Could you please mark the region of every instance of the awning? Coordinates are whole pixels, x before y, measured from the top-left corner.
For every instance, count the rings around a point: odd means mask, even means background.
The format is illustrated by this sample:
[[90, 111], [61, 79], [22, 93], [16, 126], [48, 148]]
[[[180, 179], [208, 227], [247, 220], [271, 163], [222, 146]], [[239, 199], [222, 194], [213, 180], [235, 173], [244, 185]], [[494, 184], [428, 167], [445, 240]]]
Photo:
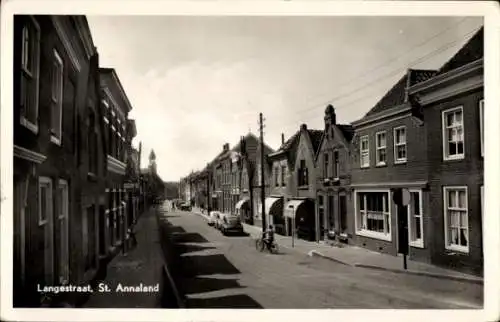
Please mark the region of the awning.
[[236, 210], [240, 210], [245, 203], [249, 202], [249, 199], [247, 198], [245, 198], [240, 200], [236, 203], [235, 208]]
[[273, 197], [269, 197], [265, 199], [265, 210], [266, 214], [269, 214], [271, 209], [276, 203], [282, 199], [283, 198]]
[[284, 211], [285, 216], [290, 218], [294, 218], [298, 209], [305, 201], [305, 200], [301, 199], [303, 200], [294, 199], [296, 200], [291, 200], [287, 203], [285, 208]]

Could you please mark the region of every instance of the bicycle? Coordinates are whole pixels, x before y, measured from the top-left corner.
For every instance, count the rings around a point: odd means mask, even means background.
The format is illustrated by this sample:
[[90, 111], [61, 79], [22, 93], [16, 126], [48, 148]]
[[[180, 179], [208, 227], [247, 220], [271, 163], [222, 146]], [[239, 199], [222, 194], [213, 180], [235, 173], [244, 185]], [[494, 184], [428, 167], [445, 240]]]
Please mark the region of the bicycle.
[[275, 240], [273, 241], [270, 246], [267, 246], [267, 248], [262, 238], [257, 238], [255, 243], [256, 249], [261, 252], [265, 251], [264, 250], [264, 249], [268, 249], [270, 253], [274, 253], [275, 254], [279, 252], [279, 247]]

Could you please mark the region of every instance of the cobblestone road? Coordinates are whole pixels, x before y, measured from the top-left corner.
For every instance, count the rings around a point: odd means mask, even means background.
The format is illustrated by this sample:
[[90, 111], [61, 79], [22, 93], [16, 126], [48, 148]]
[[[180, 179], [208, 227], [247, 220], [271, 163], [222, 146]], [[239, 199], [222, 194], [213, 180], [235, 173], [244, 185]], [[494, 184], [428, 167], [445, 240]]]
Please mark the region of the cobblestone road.
[[274, 255], [256, 252], [252, 238], [247, 236], [224, 236], [217, 230], [209, 226], [204, 218], [192, 213], [179, 211], [160, 214], [161, 221], [170, 223], [170, 231], [174, 234], [178, 249], [181, 254], [179, 288], [186, 296], [187, 307], [196, 308], [314, 308], [375, 308], [428, 309], [439, 308], [443, 309], [462, 308], [469, 309], [482, 307], [482, 287], [475, 284], [418, 276], [391, 273], [347, 266], [316, 257], [310, 257], [290, 249], [281, 249], [281, 254]]

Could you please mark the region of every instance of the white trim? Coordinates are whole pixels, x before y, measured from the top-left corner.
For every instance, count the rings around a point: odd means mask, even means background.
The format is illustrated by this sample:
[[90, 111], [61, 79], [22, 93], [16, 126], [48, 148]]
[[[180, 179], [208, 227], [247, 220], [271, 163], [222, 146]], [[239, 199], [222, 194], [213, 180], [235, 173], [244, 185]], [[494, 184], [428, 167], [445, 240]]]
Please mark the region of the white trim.
[[101, 101], [103, 105], [104, 105], [106, 109], [109, 109], [109, 105], [107, 101], [105, 100], [107, 99], [102, 99]]
[[14, 156], [19, 158], [33, 162], [39, 164], [43, 163], [47, 158], [46, 156], [36, 152], [27, 149], [16, 145], [14, 145]]
[[[387, 163], [387, 133], [384, 129], [383, 131], [379, 131], [375, 133], [376, 149], [376, 166], [385, 166]], [[379, 151], [380, 151], [383, 150], [386, 152], [385, 157], [385, 161], [381, 162], [379, 160]], [[383, 133], [385, 141], [385, 145], [383, 146], [379, 146], [380, 142], [379, 141], [379, 135]]]
[[477, 75], [471, 77], [468, 79], [457, 82], [440, 89], [436, 89], [429, 93], [424, 94], [420, 94], [419, 99], [421, 105], [427, 105], [459, 95], [462, 93], [478, 89], [483, 87], [484, 85], [483, 75]]
[[[469, 253], [470, 237], [469, 213], [468, 204], [468, 190], [467, 186], [443, 186], [442, 192], [443, 206], [444, 223], [445, 235], [444, 233], [445, 241], [444, 239], [446, 249], [460, 252], [465, 253]], [[467, 212], [467, 246], [453, 245], [449, 244], [448, 227], [448, 190], [454, 190], [456, 191], [461, 190], [465, 190], [465, 208], [464, 208]]]
[[109, 155], [107, 155], [107, 169], [112, 172], [122, 175], [125, 175], [126, 164], [120, 161]]
[[430, 89], [446, 82], [446, 81], [450, 81], [456, 78], [459, 78], [479, 69], [483, 69], [483, 64], [484, 60], [485, 59], [481, 58], [467, 64], [451, 70], [447, 72], [433, 77], [425, 81], [418, 83], [414, 85], [409, 88], [409, 93], [413, 94], [421, 91]]
[[[355, 234], [361, 236], [382, 240], [387, 241], [392, 241], [392, 226], [391, 219], [392, 221], [391, 204], [391, 194], [390, 189], [359, 189], [354, 191], [354, 200], [355, 222]], [[358, 205], [358, 193], [375, 193], [380, 192], [386, 193], [387, 197], [387, 201], [388, 207], [387, 212], [383, 212], [384, 218], [384, 226], [385, 224], [385, 217], [388, 213], [388, 218], [389, 232], [388, 234], [362, 229], [359, 228], [360, 213]], [[383, 208], [385, 205], [383, 203]]]
[[[368, 135], [364, 135], [360, 137], [360, 150], [359, 154], [360, 160], [360, 168], [369, 168], [370, 166], [370, 154], [369, 137]], [[363, 152], [367, 152], [367, 165], [363, 164]], [[367, 149], [365, 150], [363, 150], [363, 141], [365, 141], [366, 139], [367, 145]]]
[[[407, 130], [406, 126], [398, 126], [393, 129], [393, 136], [394, 156], [394, 163], [397, 164], [402, 164], [407, 162], [408, 151], [407, 150]], [[405, 139], [404, 143], [397, 143], [397, 131], [403, 129], [404, 129]], [[398, 159], [397, 148], [399, 146], [403, 146], [404, 144], [405, 150], [405, 158]]]
[[104, 122], [107, 124], [111, 123], [110, 122], [107, 117], [103, 117]]
[[[465, 134], [463, 106], [459, 106], [451, 108], [441, 111], [442, 125], [442, 141], [443, 147], [442, 145], [443, 161], [458, 160], [463, 160], [465, 157]], [[448, 138], [446, 116], [448, 114], [456, 111], [460, 109], [461, 115], [461, 119], [462, 139], [463, 151], [461, 154], [457, 154], [449, 157], [449, 151], [447, 151], [448, 147]]]
[[484, 99], [481, 99], [479, 102], [479, 114], [480, 134], [480, 140], [481, 156], [484, 157]]
[[422, 195], [423, 197], [422, 189], [409, 189], [410, 194], [413, 193], [417, 193], [419, 200], [419, 208], [420, 226], [421, 238], [416, 240], [412, 240], [412, 235], [414, 227], [412, 226], [413, 220], [413, 208], [412, 210], [413, 203], [413, 199], [407, 207], [408, 223], [409, 232], [408, 237], [408, 242], [410, 246], [420, 248], [424, 248], [424, 227], [423, 222], [424, 218], [423, 207], [423, 202]]
[[[51, 63], [57, 64], [58, 72], [55, 76], [54, 69], [54, 65], [51, 64], [51, 102], [50, 106], [51, 110], [51, 119], [50, 123], [51, 131], [51, 136], [50, 141], [58, 145], [61, 145], [62, 137], [62, 130], [63, 108], [64, 69], [64, 63], [58, 51], [54, 47], [53, 52], [53, 57], [56, 60]], [[53, 118], [52, 113], [54, 113], [54, 109], [57, 109], [59, 113], [58, 116], [57, 125], [56, 123], [57, 128], [53, 129], [52, 118]], [[54, 77], [58, 78], [56, 83], [59, 88], [54, 88]], [[58, 131], [53, 134], [52, 130]], [[53, 93], [55, 89], [57, 92]]]
[[53, 203], [52, 192], [52, 181], [50, 178], [46, 177], [39, 177], [38, 184], [38, 225], [40, 226], [44, 225], [49, 222], [48, 218], [46, 218], [42, 220], [41, 217], [42, 206], [41, 205], [41, 189], [44, 185], [46, 187], [48, 191], [47, 198], [50, 199], [47, 203], [47, 207], [49, 208], [49, 211], [47, 211], [47, 216], [49, 216], [50, 212], [53, 211], [53, 206], [52, 208]]
[[34, 134], [38, 134], [38, 125], [31, 123], [28, 119], [21, 115], [20, 118], [20, 124], [25, 127], [29, 130], [33, 132]]
[[62, 43], [65, 48], [74, 68], [75, 68], [79, 73], [81, 69], [81, 65], [77, 55], [65, 30], [64, 31], [63, 22], [59, 19], [62, 19], [58, 16], [51, 16], [55, 29]]
[[[110, 100], [115, 109], [113, 109], [110, 111], [114, 114], [112, 115], [116, 115], [114, 110], [116, 109], [116, 110], [120, 115], [121, 117], [125, 119], [125, 115], [123, 110], [120, 107], [116, 100], [112, 94], [111, 89], [110, 91], [109, 87], [105, 86], [104, 89], [104, 91]], [[118, 84], [117, 85], [118, 87]]]
[[[482, 234], [482, 238], [484, 244], [484, 239], [485, 233], [484, 235], [485, 230], [484, 219], [484, 185], [481, 185], [480, 188], [480, 192], [481, 210], [481, 220]], [[484, 249], [484, 246], [483, 247]]]

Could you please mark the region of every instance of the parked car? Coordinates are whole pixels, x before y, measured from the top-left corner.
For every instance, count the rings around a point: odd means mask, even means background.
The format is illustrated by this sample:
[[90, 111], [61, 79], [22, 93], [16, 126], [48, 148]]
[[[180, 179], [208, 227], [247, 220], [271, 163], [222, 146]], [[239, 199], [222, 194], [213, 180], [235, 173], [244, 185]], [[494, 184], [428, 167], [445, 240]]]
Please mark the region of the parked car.
[[217, 211], [211, 211], [209, 216], [208, 223], [209, 226], [215, 226], [219, 218], [220, 213]]
[[244, 232], [243, 225], [242, 225], [240, 217], [236, 215], [231, 215], [225, 214], [220, 221], [219, 228], [223, 235], [233, 232], [242, 234]]
[[184, 203], [180, 205], [180, 210], [185, 211], [191, 211], [191, 205], [188, 204], [188, 203]]

